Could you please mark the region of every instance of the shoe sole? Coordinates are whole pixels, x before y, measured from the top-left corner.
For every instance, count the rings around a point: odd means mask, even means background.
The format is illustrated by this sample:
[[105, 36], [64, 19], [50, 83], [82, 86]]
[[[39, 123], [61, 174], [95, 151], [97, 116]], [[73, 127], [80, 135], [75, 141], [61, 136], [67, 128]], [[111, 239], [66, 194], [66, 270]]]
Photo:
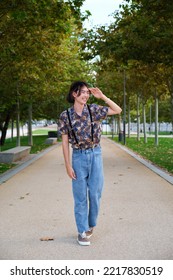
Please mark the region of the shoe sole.
[[77, 239], [78, 244], [82, 246], [89, 246], [90, 244], [90, 242], [82, 242]]

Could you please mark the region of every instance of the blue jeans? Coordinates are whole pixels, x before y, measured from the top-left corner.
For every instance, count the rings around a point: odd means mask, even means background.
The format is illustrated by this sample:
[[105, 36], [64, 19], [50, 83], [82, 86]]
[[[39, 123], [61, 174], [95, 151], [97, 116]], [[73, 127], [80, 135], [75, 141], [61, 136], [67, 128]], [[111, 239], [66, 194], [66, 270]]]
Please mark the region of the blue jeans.
[[82, 150], [73, 150], [72, 159], [72, 166], [75, 172], [77, 179], [72, 181], [73, 192], [74, 202], [74, 208], [75, 218], [77, 227], [79, 234], [89, 230], [90, 227], [96, 226], [99, 211], [100, 201], [101, 196], [103, 187], [103, 172], [102, 155], [100, 146], [92, 149]]

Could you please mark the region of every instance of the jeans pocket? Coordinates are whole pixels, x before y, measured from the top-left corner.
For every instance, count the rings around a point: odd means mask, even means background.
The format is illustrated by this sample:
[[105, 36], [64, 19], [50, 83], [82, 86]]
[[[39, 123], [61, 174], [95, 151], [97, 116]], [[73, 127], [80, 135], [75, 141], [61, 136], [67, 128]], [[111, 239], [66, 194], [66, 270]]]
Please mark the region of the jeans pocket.
[[75, 162], [79, 160], [81, 156], [81, 154], [79, 153], [73, 153], [72, 156], [72, 162]]

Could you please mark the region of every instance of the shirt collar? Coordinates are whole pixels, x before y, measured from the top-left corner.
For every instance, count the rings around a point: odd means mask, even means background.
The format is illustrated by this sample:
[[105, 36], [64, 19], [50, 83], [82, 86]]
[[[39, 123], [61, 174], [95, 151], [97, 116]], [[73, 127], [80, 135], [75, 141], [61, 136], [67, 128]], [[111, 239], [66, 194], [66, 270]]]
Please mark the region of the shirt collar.
[[[77, 116], [79, 115], [75, 112], [74, 107], [73, 105], [71, 108], [70, 106], [70, 112], [72, 116], [77, 115]], [[81, 117], [84, 113], [88, 112], [87, 111], [87, 105], [85, 103], [82, 113]]]

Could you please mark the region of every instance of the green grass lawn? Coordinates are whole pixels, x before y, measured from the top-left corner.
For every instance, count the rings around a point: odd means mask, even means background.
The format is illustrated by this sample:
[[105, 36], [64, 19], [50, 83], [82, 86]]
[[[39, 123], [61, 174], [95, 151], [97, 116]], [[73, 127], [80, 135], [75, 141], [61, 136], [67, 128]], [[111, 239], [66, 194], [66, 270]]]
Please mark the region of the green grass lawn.
[[32, 134], [34, 135], [32, 136], [37, 135], [48, 135], [48, 132], [51, 130], [49, 129], [36, 129], [38, 130], [33, 130]]
[[[153, 137], [147, 139], [149, 143], [145, 144], [144, 140], [141, 136], [141, 140], [139, 142], [135, 137], [127, 138], [126, 136], [126, 145], [127, 147], [143, 157], [144, 158], [148, 160], [167, 171], [173, 174], [173, 139], [172, 137], [168, 138], [160, 137], [159, 140], [159, 146], [156, 147], [154, 141], [155, 141]], [[118, 138], [116, 137], [115, 136], [114, 140], [121, 144], [121, 142], [118, 142]]]
[[1, 174], [9, 170], [10, 169], [16, 165], [14, 164], [8, 164], [0, 163], [0, 174]]

